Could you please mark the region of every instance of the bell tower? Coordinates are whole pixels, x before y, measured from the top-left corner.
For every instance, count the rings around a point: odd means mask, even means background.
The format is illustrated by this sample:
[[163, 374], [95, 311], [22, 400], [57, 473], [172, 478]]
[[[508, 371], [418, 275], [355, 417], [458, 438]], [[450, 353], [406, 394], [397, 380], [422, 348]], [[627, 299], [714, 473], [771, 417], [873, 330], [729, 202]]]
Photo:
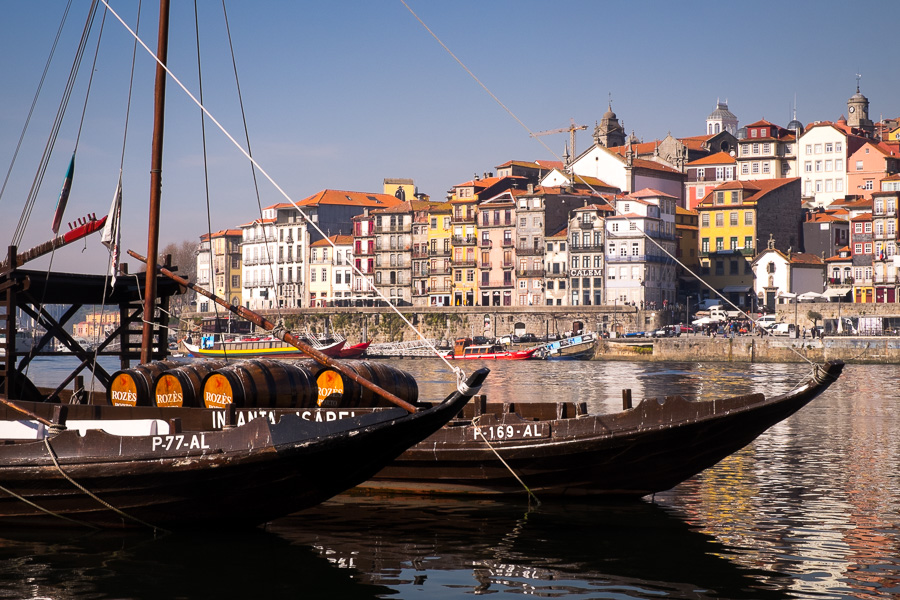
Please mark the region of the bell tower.
[[864, 95], [860, 93], [859, 82], [861, 75], [857, 73], [857, 85], [856, 92], [847, 102], [848, 117], [847, 122], [848, 126], [861, 129], [870, 134], [874, 133], [874, 123], [868, 118], [869, 102]]

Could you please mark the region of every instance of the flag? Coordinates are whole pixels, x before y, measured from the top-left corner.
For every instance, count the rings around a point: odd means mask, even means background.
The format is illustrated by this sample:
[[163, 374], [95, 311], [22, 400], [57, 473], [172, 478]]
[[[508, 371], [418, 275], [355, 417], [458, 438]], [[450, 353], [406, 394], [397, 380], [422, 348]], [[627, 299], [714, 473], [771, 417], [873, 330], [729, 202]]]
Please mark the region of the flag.
[[102, 232], [101, 241], [110, 251], [111, 255], [110, 264], [111, 286], [114, 288], [119, 267], [119, 249], [121, 236], [120, 225], [122, 194], [122, 187], [121, 170], [120, 175], [115, 193], [110, 208], [106, 223]]
[[62, 189], [59, 196], [57, 206], [55, 211], [51, 229], [54, 234], [58, 234], [71, 188], [74, 170], [74, 163], [75, 155], [74, 152], [66, 173]]

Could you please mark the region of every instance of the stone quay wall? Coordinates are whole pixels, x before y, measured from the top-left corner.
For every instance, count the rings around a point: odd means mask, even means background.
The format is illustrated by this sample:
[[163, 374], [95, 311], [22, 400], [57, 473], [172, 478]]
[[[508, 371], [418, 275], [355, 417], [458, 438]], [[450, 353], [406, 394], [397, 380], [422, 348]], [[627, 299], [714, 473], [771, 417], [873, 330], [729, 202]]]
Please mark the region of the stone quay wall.
[[696, 361], [710, 362], [792, 363], [810, 361], [819, 363], [827, 360], [840, 359], [847, 363], [872, 364], [887, 364], [900, 363], [900, 337], [826, 337], [822, 339], [797, 339], [753, 336], [723, 337], [714, 338], [703, 335], [683, 335], [679, 337], [627, 343], [621, 341], [602, 339], [598, 341], [594, 360]]
[[[572, 331], [577, 322], [590, 331], [616, 331], [623, 333], [634, 331], [652, 331], [673, 321], [671, 311], [642, 310], [634, 306], [605, 306], [458, 307], [399, 307], [399, 312], [427, 338], [450, 341], [462, 337], [484, 336], [493, 338], [512, 334], [519, 330], [540, 336]], [[328, 307], [256, 312], [273, 322], [283, 319], [285, 326], [293, 332], [306, 332], [321, 333], [327, 330], [343, 334], [352, 343], [363, 340], [379, 343], [411, 341], [418, 339], [415, 333], [393, 309], [385, 307]], [[198, 322], [201, 317], [213, 317], [215, 313], [194, 313], [183, 317]]]

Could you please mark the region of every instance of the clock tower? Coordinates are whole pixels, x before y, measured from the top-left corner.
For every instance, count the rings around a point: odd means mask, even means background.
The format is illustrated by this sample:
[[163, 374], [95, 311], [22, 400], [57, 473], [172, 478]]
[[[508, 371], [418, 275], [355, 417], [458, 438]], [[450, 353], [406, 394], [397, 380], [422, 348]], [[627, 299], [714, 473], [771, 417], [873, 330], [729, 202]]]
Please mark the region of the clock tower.
[[859, 75], [857, 75], [857, 88], [856, 92], [847, 102], [848, 117], [847, 122], [848, 126], [861, 129], [872, 135], [874, 131], [874, 124], [868, 117], [869, 100], [859, 91]]

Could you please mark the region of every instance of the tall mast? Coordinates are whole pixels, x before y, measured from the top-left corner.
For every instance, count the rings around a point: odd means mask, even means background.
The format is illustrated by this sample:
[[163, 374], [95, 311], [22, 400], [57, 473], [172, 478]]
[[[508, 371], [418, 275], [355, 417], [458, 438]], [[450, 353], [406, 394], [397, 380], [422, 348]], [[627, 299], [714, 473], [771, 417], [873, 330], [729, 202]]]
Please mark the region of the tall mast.
[[152, 343], [152, 322], [155, 312], [158, 244], [161, 196], [161, 182], [164, 118], [166, 81], [167, 75], [163, 65], [167, 64], [168, 31], [169, 27], [169, 0], [160, 0], [160, 7], [158, 43], [157, 55], [159, 62], [156, 69], [154, 107], [154, 123], [150, 179], [150, 200], [147, 257], [142, 337], [141, 363], [150, 363]]

